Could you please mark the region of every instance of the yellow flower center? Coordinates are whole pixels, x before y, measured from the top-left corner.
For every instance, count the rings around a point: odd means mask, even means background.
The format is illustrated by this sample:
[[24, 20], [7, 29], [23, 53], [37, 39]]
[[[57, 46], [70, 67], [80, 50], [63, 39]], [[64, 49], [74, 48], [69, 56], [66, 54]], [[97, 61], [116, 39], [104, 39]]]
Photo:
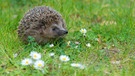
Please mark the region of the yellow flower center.
[[29, 64], [29, 61], [26, 61], [26, 64]]
[[62, 60], [66, 60], [65, 56], [63, 59], [62, 57]]
[[70, 45], [70, 41], [68, 41], [67, 44]]
[[80, 66], [77, 64], [75, 64], [75, 66]]
[[84, 33], [84, 30], [82, 30], [82, 33]]
[[38, 57], [36, 56], [38, 55], [34, 54], [34, 58]]
[[40, 67], [43, 65], [40, 63], [37, 65]]

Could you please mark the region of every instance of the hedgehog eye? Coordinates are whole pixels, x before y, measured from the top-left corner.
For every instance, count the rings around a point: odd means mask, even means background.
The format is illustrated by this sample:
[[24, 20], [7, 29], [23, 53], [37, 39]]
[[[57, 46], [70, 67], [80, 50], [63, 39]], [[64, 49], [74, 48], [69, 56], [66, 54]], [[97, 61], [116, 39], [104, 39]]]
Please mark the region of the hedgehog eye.
[[55, 27], [51, 30], [55, 31], [59, 28]]
[[51, 29], [54, 31], [57, 29], [55, 28]]

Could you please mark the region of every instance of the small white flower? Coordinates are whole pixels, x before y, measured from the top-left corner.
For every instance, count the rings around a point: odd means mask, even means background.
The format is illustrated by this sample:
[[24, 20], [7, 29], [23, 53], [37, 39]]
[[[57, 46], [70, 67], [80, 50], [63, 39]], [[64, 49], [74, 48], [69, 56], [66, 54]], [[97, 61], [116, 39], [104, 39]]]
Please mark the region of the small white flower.
[[91, 44], [89, 43], [86, 44], [87, 47], [91, 47]]
[[24, 65], [28, 65], [32, 64], [32, 59], [28, 58], [24, 58], [26, 59], [22, 60], [21, 64]]
[[44, 75], [45, 73], [45, 72], [42, 68], [41, 70]]
[[83, 69], [86, 67], [83, 65], [82, 65], [78, 68]]
[[79, 31], [83, 34], [86, 34], [87, 30], [84, 28]]
[[77, 47], [79, 46], [75, 46], [75, 49], [79, 48]]
[[68, 40], [67, 45], [70, 46], [71, 41], [69, 41]]
[[50, 44], [49, 47], [54, 47], [54, 44]]
[[120, 61], [111, 61], [112, 64], [120, 64]]
[[36, 69], [40, 69], [41, 70], [44, 66], [44, 61], [40, 60], [37, 60], [34, 64], [34, 68]]
[[86, 68], [85, 67], [85, 66], [79, 63], [72, 63], [71, 65], [72, 67], [76, 67], [82, 69]]
[[65, 55], [61, 55], [59, 59], [64, 62], [66, 62], [70, 60], [70, 58], [69, 57]]
[[74, 67], [80, 67], [82, 65], [78, 63], [72, 63], [71, 66]]
[[52, 53], [49, 54], [50, 57], [51, 55], [51, 57], [55, 55], [56, 54], [52, 52]]
[[11, 72], [8, 71], [5, 73], [9, 74]]
[[99, 41], [99, 39], [97, 38], [95, 38], [95, 41]]
[[77, 44], [77, 45], [81, 43], [77, 41], [74, 43]]
[[33, 50], [30, 54], [30, 55], [33, 59], [37, 60], [41, 59], [41, 54], [34, 51]]
[[13, 55], [14, 58], [18, 56], [18, 54], [16, 53], [14, 54]]
[[58, 68], [61, 68], [61, 64], [58, 64]]

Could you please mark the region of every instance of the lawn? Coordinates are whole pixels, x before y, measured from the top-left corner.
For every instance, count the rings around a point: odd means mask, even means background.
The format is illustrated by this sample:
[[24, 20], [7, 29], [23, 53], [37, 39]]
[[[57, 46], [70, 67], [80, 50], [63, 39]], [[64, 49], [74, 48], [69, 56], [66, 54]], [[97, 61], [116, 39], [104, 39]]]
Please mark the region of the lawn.
[[[135, 0], [0, 0], [0, 76], [134, 76], [135, 74], [135, 17]], [[17, 33], [17, 28], [21, 19], [25, 13], [30, 9], [36, 6], [40, 6], [42, 5], [49, 6], [61, 13], [66, 22], [67, 28], [69, 32], [65, 39], [61, 41], [52, 43], [48, 43], [45, 45], [39, 45], [33, 42], [29, 43], [30, 44], [25, 44], [19, 40]], [[43, 70], [36, 69], [32, 66], [29, 65], [27, 66], [21, 64], [22, 60], [26, 58], [30, 58], [29, 53], [30, 55], [31, 51], [35, 51], [42, 54], [42, 60], [46, 63], [42, 69]], [[69, 56], [70, 60], [66, 62], [63, 62], [58, 58], [62, 55]], [[81, 68], [71, 66], [72, 63], [80, 63], [84, 66]], [[86, 33], [85, 36], [79, 31], [82, 29], [86, 29]], [[55, 53], [54, 57], [50, 57], [50, 53]], [[54, 44], [54, 46], [50, 47], [51, 44]], [[88, 43], [91, 46], [87, 46]]]

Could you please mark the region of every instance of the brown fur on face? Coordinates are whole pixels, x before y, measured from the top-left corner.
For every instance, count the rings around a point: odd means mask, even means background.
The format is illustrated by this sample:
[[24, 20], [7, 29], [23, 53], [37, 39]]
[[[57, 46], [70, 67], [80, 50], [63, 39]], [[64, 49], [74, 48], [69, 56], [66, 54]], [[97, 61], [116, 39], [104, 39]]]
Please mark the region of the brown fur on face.
[[31, 36], [35, 38], [35, 41], [42, 44], [42, 43], [46, 43], [50, 41], [64, 37], [68, 32], [66, 29], [66, 27], [65, 23], [60, 14], [51, 8], [49, 7], [43, 6], [39, 6], [41, 7], [36, 7], [28, 12], [27, 12], [23, 18], [20, 23], [20, 26], [18, 28], [18, 36], [25, 42], [27, 42], [28, 38], [28, 36]]

